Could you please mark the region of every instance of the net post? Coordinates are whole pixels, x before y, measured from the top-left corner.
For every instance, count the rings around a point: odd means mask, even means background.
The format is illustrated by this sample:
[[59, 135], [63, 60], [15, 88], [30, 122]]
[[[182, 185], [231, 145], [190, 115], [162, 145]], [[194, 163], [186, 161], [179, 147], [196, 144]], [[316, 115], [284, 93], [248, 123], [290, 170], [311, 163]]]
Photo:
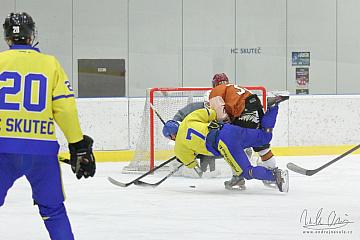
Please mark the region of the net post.
[[[149, 104], [149, 108], [150, 113], [149, 118], [150, 116], [150, 169], [151, 171], [154, 167], [154, 114], [153, 110]], [[150, 91], [150, 98], [149, 100], [151, 104], [154, 104], [154, 91], [157, 89], [155, 88], [151, 88]]]

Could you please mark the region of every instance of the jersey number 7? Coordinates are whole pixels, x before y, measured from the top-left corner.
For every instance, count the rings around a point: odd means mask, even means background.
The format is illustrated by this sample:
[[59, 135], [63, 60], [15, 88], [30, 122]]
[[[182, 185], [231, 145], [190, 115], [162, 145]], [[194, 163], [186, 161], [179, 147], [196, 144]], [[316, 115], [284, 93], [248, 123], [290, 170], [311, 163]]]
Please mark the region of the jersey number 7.
[[192, 139], [192, 135], [194, 135], [202, 139], [203, 140], [204, 140], [207, 138], [199, 132], [192, 128], [188, 128], [186, 139], [189, 140], [190, 140]]

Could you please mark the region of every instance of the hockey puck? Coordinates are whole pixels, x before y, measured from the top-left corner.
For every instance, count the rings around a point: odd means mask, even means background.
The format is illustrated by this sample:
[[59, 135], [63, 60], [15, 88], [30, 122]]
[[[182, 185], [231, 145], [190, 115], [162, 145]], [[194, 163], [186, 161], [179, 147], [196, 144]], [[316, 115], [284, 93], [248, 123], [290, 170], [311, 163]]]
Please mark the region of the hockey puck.
[[194, 185], [192, 185], [188, 187], [192, 188], [196, 188], [196, 186]]

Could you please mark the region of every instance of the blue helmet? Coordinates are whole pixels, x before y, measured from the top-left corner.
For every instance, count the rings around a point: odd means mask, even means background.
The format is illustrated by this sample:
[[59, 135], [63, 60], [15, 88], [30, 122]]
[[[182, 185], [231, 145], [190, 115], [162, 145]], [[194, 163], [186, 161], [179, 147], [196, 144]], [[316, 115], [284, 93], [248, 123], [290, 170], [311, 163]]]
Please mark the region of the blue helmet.
[[173, 120], [168, 120], [165, 124], [163, 128], [163, 135], [167, 138], [171, 138], [171, 135], [176, 134], [178, 130], [179, 126], [179, 123], [177, 121]]

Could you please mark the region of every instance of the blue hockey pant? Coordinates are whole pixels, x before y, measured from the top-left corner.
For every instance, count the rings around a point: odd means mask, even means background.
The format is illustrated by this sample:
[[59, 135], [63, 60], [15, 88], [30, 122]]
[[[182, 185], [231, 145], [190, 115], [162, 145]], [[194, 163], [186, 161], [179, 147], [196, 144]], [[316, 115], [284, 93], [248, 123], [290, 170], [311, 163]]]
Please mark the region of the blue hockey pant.
[[64, 204], [64, 196], [59, 163], [56, 155], [32, 155], [16, 154], [0, 153], [0, 207], [4, 204], [5, 198], [8, 191], [19, 177], [25, 176], [31, 185], [33, 201], [38, 205], [40, 214], [44, 221], [46, 227], [52, 240], [73, 240], [74, 238]]
[[219, 132], [217, 139], [217, 149], [234, 171], [236, 175], [240, 175], [247, 179], [254, 179], [274, 181], [275, 179], [272, 171], [264, 167], [260, 166], [252, 166], [249, 160], [244, 151], [245, 148], [252, 147], [261, 146], [270, 142], [272, 135], [271, 133], [267, 133], [262, 130], [258, 129], [253, 129], [243, 128], [234, 125], [226, 124]]

